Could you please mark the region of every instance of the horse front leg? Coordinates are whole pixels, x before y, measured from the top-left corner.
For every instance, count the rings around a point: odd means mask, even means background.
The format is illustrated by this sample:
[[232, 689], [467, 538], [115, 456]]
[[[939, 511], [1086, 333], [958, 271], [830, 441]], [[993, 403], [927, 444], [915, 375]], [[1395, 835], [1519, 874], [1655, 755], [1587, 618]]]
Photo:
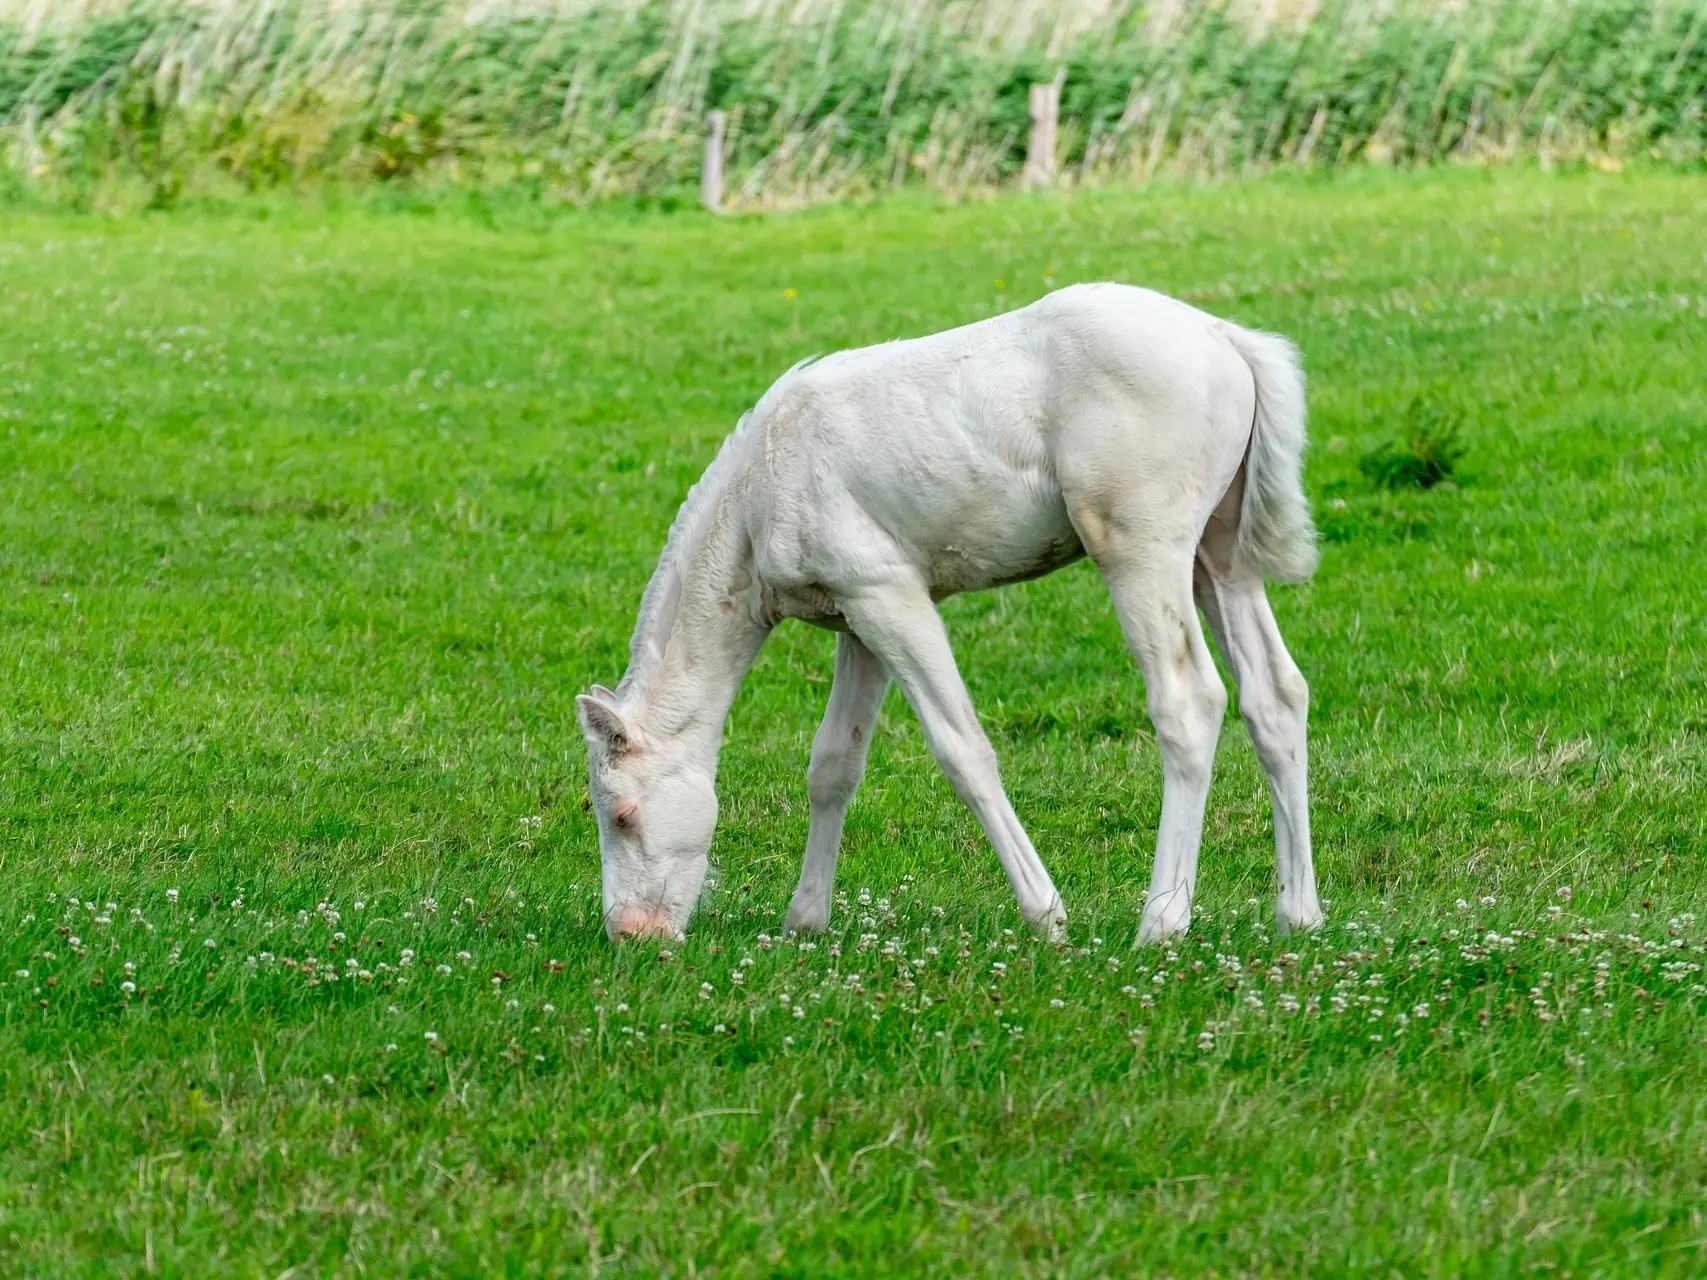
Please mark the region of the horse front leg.
[[1024, 919], [1039, 935], [1058, 942], [1066, 939], [1066, 914], [1057, 890], [1004, 792], [993, 750], [979, 723], [953, 657], [946, 630], [927, 592], [916, 585], [896, 585], [868, 590], [842, 604], [849, 624], [902, 688], [917, 715], [927, 743], [963, 802], [977, 816], [1009, 879]]
[[858, 637], [846, 632], [839, 637], [835, 674], [826, 714], [815, 736], [807, 778], [811, 813], [808, 839], [800, 879], [787, 910], [784, 928], [790, 932], [820, 932], [828, 927], [835, 870], [847, 810], [863, 776], [871, 735], [890, 681], [882, 666]]

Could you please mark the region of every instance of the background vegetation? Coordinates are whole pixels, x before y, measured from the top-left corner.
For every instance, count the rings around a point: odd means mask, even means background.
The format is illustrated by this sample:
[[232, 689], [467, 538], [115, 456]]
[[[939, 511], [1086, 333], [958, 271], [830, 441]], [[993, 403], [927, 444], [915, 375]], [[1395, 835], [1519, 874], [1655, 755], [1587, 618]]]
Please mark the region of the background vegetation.
[[[920, 196], [756, 220], [602, 210], [558, 218], [529, 201], [400, 213], [266, 201], [124, 219], [14, 212], [0, 239], [0, 1271], [9, 1276], [650, 1274], [1701, 1275], [1706, 1228], [1707, 625], [1699, 571], [1707, 552], [1707, 272], [1699, 176], [1511, 169], [1029, 196], [947, 207]], [[956, 325], [1095, 277], [1139, 280], [1301, 341], [1312, 379], [1311, 487], [1327, 550], [1315, 583], [1274, 593], [1283, 628], [1313, 686], [1314, 817], [1330, 927], [1308, 940], [1270, 936], [1273, 854], [1265, 786], [1236, 718], [1226, 728], [1210, 810], [1198, 928], [1171, 952], [1130, 950], [1161, 797], [1139, 678], [1090, 566], [944, 608], [1013, 797], [1074, 913], [1071, 947], [1026, 939], [998, 865], [892, 696], [850, 821], [834, 933], [809, 947], [775, 939], [806, 833], [805, 760], [831, 672], [831, 636], [782, 628], [736, 701], [720, 780], [722, 881], [685, 946], [611, 948], [598, 932], [597, 859], [572, 695], [620, 674], [635, 607], [675, 507], [731, 425], [777, 373], [807, 353]], [[1423, 490], [1377, 466], [1436, 442], [1451, 440], [1452, 473]]]
[[954, 192], [990, 188], [1014, 178], [1023, 156], [1029, 83], [1062, 76], [1064, 181], [1094, 184], [1166, 174], [1221, 175], [1289, 166], [1512, 160], [1620, 162], [1634, 156], [1698, 163], [1707, 131], [1707, 6], [1699, 0], [1433, 0], [1399, 5], [1372, 0], [1071, 0], [967, 0], [941, 5], [902, 0], [514, 0], [134, 0], [127, 4], [0, 0], [0, 149], [13, 190], [104, 206], [171, 203], [185, 192], [323, 182], [521, 184], [552, 200], [583, 202], [621, 194], [680, 199], [695, 182], [706, 109], [727, 109], [733, 199], [771, 205], [869, 193], [913, 182]]

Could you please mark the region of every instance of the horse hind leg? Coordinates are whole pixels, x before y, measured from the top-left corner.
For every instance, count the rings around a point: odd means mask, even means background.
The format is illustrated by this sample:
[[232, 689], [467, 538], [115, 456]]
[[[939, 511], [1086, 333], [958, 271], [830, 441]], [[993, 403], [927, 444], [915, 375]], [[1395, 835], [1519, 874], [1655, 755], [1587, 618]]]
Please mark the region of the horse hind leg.
[[1126, 558], [1106, 554], [1099, 562], [1129, 647], [1143, 671], [1149, 712], [1163, 757], [1163, 799], [1152, 878], [1138, 936], [1139, 945], [1154, 943], [1184, 932], [1190, 925], [1205, 810], [1220, 728], [1228, 700], [1205, 641], [1192, 597], [1192, 552], [1189, 543], [1161, 555]]
[[1267, 599], [1260, 573], [1234, 565], [1237, 505], [1224, 504], [1210, 520], [1199, 545], [1194, 575], [1194, 594], [1236, 679], [1240, 711], [1268, 780], [1273, 805], [1279, 889], [1276, 918], [1281, 931], [1316, 928], [1323, 920], [1312, 857], [1308, 794], [1307, 718], [1309, 693], [1307, 683], [1285, 645]]

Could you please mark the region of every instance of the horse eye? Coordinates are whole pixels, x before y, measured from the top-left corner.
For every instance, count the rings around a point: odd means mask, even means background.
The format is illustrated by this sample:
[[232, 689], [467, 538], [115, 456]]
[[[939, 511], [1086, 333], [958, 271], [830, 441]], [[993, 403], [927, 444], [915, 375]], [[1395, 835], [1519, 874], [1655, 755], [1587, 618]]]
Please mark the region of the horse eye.
[[625, 829], [631, 827], [638, 816], [638, 805], [633, 799], [626, 799], [616, 803], [613, 807], [612, 814], [612, 820], [617, 827]]

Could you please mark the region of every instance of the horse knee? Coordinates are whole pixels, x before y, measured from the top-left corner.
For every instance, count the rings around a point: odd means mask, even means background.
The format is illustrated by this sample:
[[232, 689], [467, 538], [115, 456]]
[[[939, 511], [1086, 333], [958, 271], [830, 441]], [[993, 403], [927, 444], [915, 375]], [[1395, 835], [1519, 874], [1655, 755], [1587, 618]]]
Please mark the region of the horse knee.
[[807, 775], [808, 797], [814, 808], [834, 807], [847, 804], [854, 794], [861, 776], [863, 760], [849, 744], [815, 745]]
[[957, 727], [932, 743], [933, 751], [949, 781], [962, 801], [974, 807], [1000, 793], [999, 764], [993, 748], [985, 736], [977, 730]]

